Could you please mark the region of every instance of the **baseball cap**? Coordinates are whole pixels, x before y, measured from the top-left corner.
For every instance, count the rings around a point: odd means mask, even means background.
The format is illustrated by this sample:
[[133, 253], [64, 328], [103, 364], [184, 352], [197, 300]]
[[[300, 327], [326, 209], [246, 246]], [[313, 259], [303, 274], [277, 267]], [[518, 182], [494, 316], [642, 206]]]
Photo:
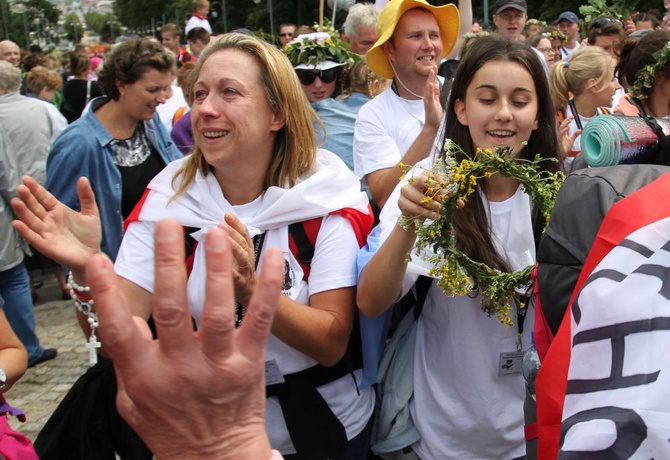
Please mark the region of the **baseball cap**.
[[392, 0], [380, 12], [376, 25], [378, 40], [366, 54], [367, 63], [371, 70], [379, 75], [390, 79], [394, 78], [394, 72], [386, 55], [382, 49], [382, 45], [392, 37], [398, 22], [404, 13], [413, 8], [421, 8], [427, 10], [435, 16], [440, 30], [440, 37], [443, 44], [443, 50], [440, 59], [446, 58], [452, 50], [457, 42], [460, 25], [460, 16], [458, 10], [454, 4], [449, 4], [441, 6], [432, 6], [425, 0]]
[[572, 23], [575, 24], [579, 22], [579, 20], [577, 16], [574, 12], [569, 11], [565, 11], [559, 15], [558, 22], [562, 20], [567, 20]]
[[525, 0], [497, 0], [494, 7], [495, 14], [499, 14], [506, 9], [511, 8], [524, 12], [528, 11], [527, 10], [527, 5]]

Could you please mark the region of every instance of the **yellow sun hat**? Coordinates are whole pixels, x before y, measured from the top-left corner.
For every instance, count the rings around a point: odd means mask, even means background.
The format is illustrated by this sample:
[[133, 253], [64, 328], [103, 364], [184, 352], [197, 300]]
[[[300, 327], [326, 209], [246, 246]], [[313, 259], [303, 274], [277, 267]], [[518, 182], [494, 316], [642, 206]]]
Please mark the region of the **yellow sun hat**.
[[435, 16], [440, 30], [441, 40], [443, 44], [443, 51], [440, 59], [444, 58], [450, 54], [457, 42], [460, 26], [460, 17], [457, 7], [453, 4], [434, 7], [424, 0], [391, 0], [380, 12], [376, 25], [378, 40], [366, 54], [367, 62], [372, 71], [379, 75], [390, 79], [394, 78], [394, 72], [386, 55], [382, 49], [382, 45], [388, 41], [392, 36], [399, 20], [404, 13], [411, 9], [420, 8], [427, 10]]

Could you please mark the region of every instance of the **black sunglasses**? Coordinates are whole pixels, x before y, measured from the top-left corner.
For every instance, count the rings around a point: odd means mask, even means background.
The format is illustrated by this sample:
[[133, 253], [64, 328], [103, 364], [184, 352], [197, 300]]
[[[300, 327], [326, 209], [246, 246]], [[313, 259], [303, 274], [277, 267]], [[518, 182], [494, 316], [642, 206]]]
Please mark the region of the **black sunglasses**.
[[603, 17], [594, 21], [589, 28], [589, 29], [593, 29], [603, 27], [611, 23], [619, 25], [623, 30], [624, 26], [622, 22], [622, 21], [619, 20], [614, 18]]
[[304, 70], [297, 70], [296, 72], [301, 84], [307, 86], [313, 84], [318, 76], [323, 83], [331, 83], [337, 79], [339, 72], [339, 68], [332, 68], [325, 70], [318, 71]]
[[280, 33], [279, 36], [284, 37], [289, 36], [287, 37], [292, 37], [293, 35], [293, 33]]

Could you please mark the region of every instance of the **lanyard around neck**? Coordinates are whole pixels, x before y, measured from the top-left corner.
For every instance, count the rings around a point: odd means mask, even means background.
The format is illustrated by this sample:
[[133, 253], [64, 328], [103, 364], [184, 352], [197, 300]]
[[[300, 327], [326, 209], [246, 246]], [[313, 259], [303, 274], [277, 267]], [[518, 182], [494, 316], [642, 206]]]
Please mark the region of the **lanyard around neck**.
[[573, 99], [570, 99], [568, 103], [569, 105], [578, 129], [583, 130], [583, 128], [581, 120]]

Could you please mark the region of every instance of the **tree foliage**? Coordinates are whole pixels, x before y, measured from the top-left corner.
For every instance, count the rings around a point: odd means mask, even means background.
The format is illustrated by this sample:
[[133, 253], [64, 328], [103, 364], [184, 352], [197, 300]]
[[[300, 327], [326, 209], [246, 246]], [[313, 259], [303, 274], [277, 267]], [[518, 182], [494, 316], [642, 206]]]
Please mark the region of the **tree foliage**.
[[73, 42], [78, 43], [82, 36], [84, 32], [84, 28], [78, 17], [75, 13], [69, 13], [64, 20], [63, 26], [64, 30], [67, 35], [67, 39]]
[[7, 11], [9, 16], [5, 22], [3, 17], [3, 27], [6, 22], [8, 25], [8, 38], [21, 46], [26, 47], [34, 41], [37, 33], [47, 27], [55, 28], [58, 22], [60, 15], [60, 11], [48, 0], [20, 0], [13, 2], [6, 0], [1, 0], [5, 2], [5, 7], [4, 11]]
[[[209, 20], [215, 32], [225, 32], [244, 27], [254, 30], [276, 34], [280, 23], [289, 22], [299, 25], [311, 25], [319, 21], [319, 2], [314, 0], [210, 0], [211, 6]], [[155, 24], [173, 22], [183, 28], [192, 12], [191, 0], [114, 0], [114, 12], [121, 23], [130, 28], [151, 24], [152, 17]], [[576, 12], [581, 18], [580, 7], [590, 6], [604, 14], [614, 11], [623, 14], [634, 7], [640, 11], [647, 11], [654, 8], [664, 12], [661, 0], [564, 0], [560, 2], [553, 0], [527, 0], [529, 17], [543, 20], [550, 24], [555, 22], [561, 12], [568, 10]], [[474, 17], [484, 18], [483, 4], [477, 1], [473, 3]], [[335, 27], [341, 27], [347, 12], [339, 11], [336, 16]], [[439, 5], [458, 2], [455, 0], [429, 0], [431, 4]], [[488, 0], [489, 13], [488, 18], [492, 17], [495, 0]], [[324, 13], [325, 18], [332, 19], [332, 10], [326, 5]], [[270, 20], [269, 5], [272, 4], [272, 25]]]
[[112, 14], [103, 14], [95, 12], [90, 12], [85, 15], [86, 24], [90, 30], [92, 30], [98, 34], [103, 42], [109, 42], [113, 41], [113, 37], [117, 37], [122, 33], [119, 25]]

